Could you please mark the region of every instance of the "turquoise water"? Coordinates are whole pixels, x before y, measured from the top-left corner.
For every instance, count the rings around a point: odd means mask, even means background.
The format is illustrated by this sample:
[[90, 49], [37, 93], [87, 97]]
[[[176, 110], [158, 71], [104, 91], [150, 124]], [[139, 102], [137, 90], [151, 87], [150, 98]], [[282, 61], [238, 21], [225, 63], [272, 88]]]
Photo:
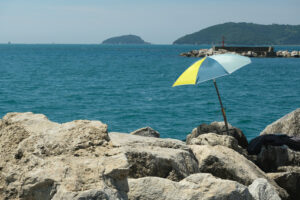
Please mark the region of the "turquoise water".
[[[182, 139], [195, 127], [202, 123], [209, 123], [213, 121], [223, 121], [212, 80], [196, 86], [183, 86], [172, 88], [172, 84], [183, 71], [197, 59], [193, 58], [179, 57], [181, 52], [199, 48], [207, 48], [208, 46], [143, 45], [132, 46], [86, 45], [0, 45], [0, 117], [9, 112], [24, 112], [28, 111], [45, 114], [49, 119], [60, 123], [78, 119], [100, 120], [108, 125], [109, 131], [130, 132], [142, 127], [149, 126], [160, 132], [162, 137], [168, 137]], [[248, 139], [257, 136], [264, 127], [282, 116], [300, 107], [300, 59], [290, 58], [253, 58], [251, 64], [230, 75], [217, 79], [218, 86], [227, 112], [228, 121], [233, 125], [242, 129]], [[288, 47], [279, 46], [275, 49], [295, 49], [300, 50], [300, 46], [292, 46]]]

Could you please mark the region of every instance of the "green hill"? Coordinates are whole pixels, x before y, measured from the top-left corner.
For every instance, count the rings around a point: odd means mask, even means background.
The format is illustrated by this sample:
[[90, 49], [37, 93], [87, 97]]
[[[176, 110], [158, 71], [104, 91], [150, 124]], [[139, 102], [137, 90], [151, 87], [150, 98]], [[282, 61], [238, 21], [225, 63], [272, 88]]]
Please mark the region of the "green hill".
[[146, 42], [138, 36], [134, 35], [124, 35], [122, 36], [114, 37], [107, 39], [102, 42], [102, 44], [150, 44]]
[[263, 25], [251, 23], [236, 23], [230, 22], [227, 23], [211, 26], [194, 33], [184, 36], [180, 38], [173, 42], [173, 44], [220, 44], [222, 40], [222, 36], [226, 37], [225, 38], [225, 44], [230, 45], [285, 45], [293, 45], [300, 44], [300, 25], [280, 25], [276, 24], [268, 25]]

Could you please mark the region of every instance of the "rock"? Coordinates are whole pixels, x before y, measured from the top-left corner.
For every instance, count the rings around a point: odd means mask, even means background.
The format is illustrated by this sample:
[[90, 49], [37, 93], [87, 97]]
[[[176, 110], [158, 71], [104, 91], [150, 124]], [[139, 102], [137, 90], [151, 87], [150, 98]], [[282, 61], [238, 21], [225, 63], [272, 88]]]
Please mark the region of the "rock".
[[300, 189], [299, 191], [300, 185], [300, 167], [292, 167], [288, 166], [290, 167], [279, 167], [278, 171], [275, 173], [268, 173], [268, 177], [274, 180], [278, 185], [286, 190], [289, 194], [291, 199], [297, 200], [300, 199]]
[[292, 51], [291, 53], [291, 57], [299, 57], [299, 52], [297, 51]]
[[152, 147], [150, 148], [157, 147], [158, 147], [170, 149], [179, 149], [183, 150], [188, 151], [190, 150], [188, 146], [183, 142], [179, 140], [175, 139], [165, 138], [160, 138], [146, 137], [135, 135], [131, 135], [126, 133], [110, 132], [108, 134], [111, 142], [114, 147], [122, 147], [139, 146]]
[[241, 53], [242, 55], [250, 57], [257, 57], [258, 56], [256, 52], [250, 51]]
[[198, 55], [199, 51], [197, 50], [192, 50], [191, 53], [194, 57]]
[[177, 181], [181, 180], [191, 174], [199, 172], [197, 161], [188, 146], [186, 146], [184, 142], [178, 140], [172, 139], [163, 139], [150, 137], [146, 137], [140, 136], [121, 133], [109, 133], [109, 136], [114, 147], [119, 147], [121, 152], [124, 152], [126, 156], [131, 167], [130, 168], [129, 177], [135, 178], [139, 178], [147, 176], [155, 176], [165, 178], [172, 180]]
[[281, 166], [280, 168], [279, 166], [276, 172], [295, 172], [300, 173], [300, 167], [298, 166]]
[[[56, 195], [50, 200], [112, 200], [125, 199], [116, 194], [115, 191], [108, 187], [103, 187], [102, 189], [96, 188], [98, 189], [93, 189], [80, 192], [71, 192], [65, 193], [57, 192]], [[127, 199], [127, 198], [128, 197], [124, 198]]]
[[220, 145], [228, 147], [234, 149], [238, 147], [238, 145], [237, 141], [234, 137], [225, 135], [219, 135], [215, 133], [204, 133], [206, 134], [202, 134], [195, 138], [193, 138], [186, 143], [189, 145], [208, 145], [213, 146]]
[[277, 57], [283, 57], [283, 55], [282, 51], [277, 51], [276, 54]]
[[284, 57], [291, 57], [291, 52], [290, 52], [286, 50], [284, 51], [282, 51], [283, 58]]
[[237, 181], [245, 185], [250, 185], [256, 178], [265, 177], [265, 175], [255, 164], [248, 160], [243, 156], [233, 150], [223, 146], [218, 145], [216, 146], [200, 145], [202, 146], [196, 145], [189, 145], [195, 155], [198, 161], [198, 165], [201, 172], [212, 173], [214, 176], [226, 179]]
[[213, 55], [213, 51], [214, 52], [212, 48], [208, 49], [208, 51], [206, 52], [206, 56], [210, 56]]
[[191, 134], [187, 135], [186, 140], [187, 144], [189, 144], [190, 143], [192, 138], [195, 138], [202, 134], [209, 133], [215, 133], [221, 135], [228, 135], [233, 137], [238, 141], [238, 145], [239, 145], [244, 148], [247, 148], [248, 144], [248, 142], [245, 136], [241, 130], [229, 124], [228, 125], [229, 130], [229, 134], [227, 133], [224, 122], [213, 122], [209, 125], [205, 124], [202, 124], [193, 130]]
[[214, 146], [219, 145], [227, 147], [232, 149], [245, 156], [247, 156], [247, 151], [239, 146], [237, 141], [234, 137], [226, 135], [220, 135], [213, 133], [205, 133], [207, 134], [202, 134], [197, 137], [198, 138], [193, 138], [189, 141], [191, 142], [187, 142], [188, 145], [207, 145]]
[[265, 173], [258, 168], [254, 163], [246, 159], [246, 158], [235, 151], [226, 147], [218, 145], [216, 146], [200, 145], [202, 146], [196, 145], [190, 145], [189, 147], [191, 148], [198, 161], [198, 165], [201, 172], [210, 173], [219, 178], [233, 180], [245, 185], [250, 185], [255, 179], [260, 178], [264, 178], [268, 180], [276, 189], [279, 192], [280, 196], [286, 199], [288, 195], [285, 190], [281, 188], [272, 180], [267, 177]]
[[[126, 199], [128, 190], [127, 179], [129, 172], [129, 164], [125, 155], [117, 149], [113, 149], [110, 143], [107, 131], [107, 126], [99, 121], [93, 121], [81, 120], [60, 124], [49, 121], [44, 115], [29, 113], [8, 113], [3, 119], [0, 126], [0, 186], [1, 190], [0, 195], [0, 199], [22, 199], [26, 200], [49, 199], [72, 199], [84, 193], [89, 193], [94, 190], [105, 191], [103, 193], [99, 192], [93, 193], [93, 198], [97, 199], [102, 198], [104, 193], [118, 198], [119, 199]], [[100, 195], [98, 198], [96, 194]]]
[[265, 179], [261, 178], [257, 178], [259, 179], [254, 180], [252, 184], [248, 187], [249, 191], [254, 198], [256, 200], [281, 200], [281, 199], [277, 193], [276, 189]]
[[300, 166], [300, 152], [298, 151], [294, 151], [288, 148], [288, 147], [284, 145], [282, 146], [266, 146], [268, 147], [263, 146], [261, 152], [258, 154], [257, 159], [257, 163], [260, 168], [266, 172], [276, 171], [278, 167], [283, 166], [290, 166], [288, 165]]
[[186, 57], [193, 57], [193, 54], [190, 52], [186, 52], [184, 53]]
[[184, 52], [179, 55], [182, 56], [190, 57], [190, 56], [188, 52]]
[[218, 52], [220, 54], [224, 54], [229, 52], [225, 49], [219, 49]]
[[267, 134], [278, 133], [282, 133], [286, 134], [290, 136], [299, 136], [300, 138], [300, 107], [292, 112], [284, 116], [266, 127], [260, 134], [260, 135]]
[[196, 57], [202, 57], [206, 56], [206, 54], [208, 50], [206, 49], [200, 49], [197, 54]]
[[137, 135], [149, 137], [154, 137], [159, 138], [160, 136], [159, 132], [156, 131], [150, 127], [146, 127], [142, 128], [130, 133], [132, 135]]
[[247, 188], [243, 185], [233, 181], [219, 179], [214, 177], [211, 174], [200, 173], [194, 174], [184, 179], [179, 182], [173, 182], [173, 181], [156, 177], [147, 177], [136, 179], [129, 179], [129, 191], [128, 195], [129, 199], [141, 199], [148, 200], [146, 199], [167, 200], [183, 200], [181, 199], [190, 200], [198, 199], [205, 200], [221, 200], [226, 199], [235, 200], [235, 199], [252, 200], [253, 199]]

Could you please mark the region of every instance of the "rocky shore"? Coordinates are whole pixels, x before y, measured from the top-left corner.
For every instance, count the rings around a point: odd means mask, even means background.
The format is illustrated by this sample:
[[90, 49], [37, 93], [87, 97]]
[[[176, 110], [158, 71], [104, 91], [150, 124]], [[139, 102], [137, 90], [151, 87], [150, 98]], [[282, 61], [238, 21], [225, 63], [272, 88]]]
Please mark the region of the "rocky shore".
[[[149, 127], [143, 128], [128, 134], [107, 131], [107, 125], [99, 121], [78, 120], [61, 124], [50, 121], [43, 114], [23, 113], [8, 113], [0, 121], [0, 199], [42, 200], [63, 200], [114, 199], [146, 200], [150, 199], [165, 200], [199, 199], [208, 200], [235, 200], [239, 199], [254, 200], [300, 199], [300, 152], [291, 149], [285, 145], [277, 146], [263, 146], [257, 155], [249, 155], [247, 151], [248, 143], [245, 136], [241, 130], [230, 125], [229, 133], [225, 132], [224, 122], [214, 122], [210, 124], [203, 124], [193, 129], [187, 137], [186, 142], [174, 139], [161, 139], [159, 133]], [[280, 133], [296, 136], [300, 136], [300, 108], [266, 127], [261, 134]]]
[[214, 48], [209, 48], [211, 49], [206, 49], [194, 50], [187, 52], [181, 53], [180, 56], [193, 57], [202, 57], [215, 55], [229, 53], [237, 54], [249, 57], [275, 57], [294, 58], [299, 58], [300, 56], [300, 51], [292, 51], [282, 50], [275, 52], [270, 53], [266, 51], [267, 52], [263, 52], [247, 51], [229, 51], [225, 49], [219, 49], [215, 50]]

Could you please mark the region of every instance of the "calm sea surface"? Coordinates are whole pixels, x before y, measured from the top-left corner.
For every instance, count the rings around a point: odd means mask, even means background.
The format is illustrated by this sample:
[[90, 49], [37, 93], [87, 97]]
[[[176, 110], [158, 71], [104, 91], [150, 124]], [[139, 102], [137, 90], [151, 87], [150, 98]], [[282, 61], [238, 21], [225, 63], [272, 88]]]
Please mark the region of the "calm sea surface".
[[[149, 126], [160, 132], [161, 137], [166, 137], [182, 139], [195, 127], [203, 123], [209, 123], [223, 120], [213, 82], [209, 81], [196, 86], [183, 86], [172, 88], [172, 85], [179, 75], [191, 64], [197, 60], [196, 58], [187, 58], [178, 56], [182, 52], [202, 48], [207, 48], [207, 46], [140, 45], [117, 46], [101, 45], [0, 45], [0, 116], [2, 117], [8, 112], [25, 112], [44, 113], [50, 120], [61, 123], [79, 119], [99, 120], [109, 125], [109, 131], [130, 132], [142, 127]], [[249, 140], [257, 135], [269, 124], [286, 114], [300, 107], [300, 59], [290, 58], [253, 58], [251, 64], [230, 75], [217, 79], [218, 84], [222, 99], [227, 112], [228, 121], [234, 126], [241, 128]], [[275, 49], [300, 50], [300, 46], [276, 46]]]

